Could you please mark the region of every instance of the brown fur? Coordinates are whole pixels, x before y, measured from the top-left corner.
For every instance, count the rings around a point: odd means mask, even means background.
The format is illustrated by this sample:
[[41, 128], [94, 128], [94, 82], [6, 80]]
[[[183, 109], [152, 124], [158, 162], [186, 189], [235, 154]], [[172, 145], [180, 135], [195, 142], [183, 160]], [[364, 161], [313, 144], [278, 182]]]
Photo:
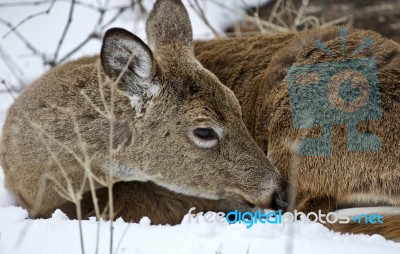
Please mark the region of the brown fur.
[[[181, 223], [183, 218], [188, 212], [189, 208], [196, 207], [196, 212], [217, 211], [228, 211], [229, 209], [223, 205], [234, 206], [243, 210], [240, 204], [229, 204], [225, 201], [203, 199], [172, 192], [151, 182], [142, 182], [135, 181], [131, 182], [120, 182], [115, 184], [113, 188], [113, 198], [116, 205], [115, 214], [115, 218], [122, 217], [124, 221], [139, 222], [145, 216], [149, 217], [152, 225], [165, 224], [173, 225]], [[108, 188], [104, 187], [96, 190], [99, 206], [103, 214], [103, 218], [108, 218]], [[95, 215], [91, 193], [87, 192], [83, 197], [82, 202], [82, 213], [84, 220]], [[76, 209], [75, 204], [68, 202], [59, 207], [70, 218], [76, 218]]]
[[[391, 204], [395, 205], [400, 204], [400, 169], [399, 165], [400, 157], [397, 148], [400, 144], [400, 122], [398, 117], [400, 113], [400, 87], [397, 75], [400, 64], [399, 45], [373, 32], [350, 29], [348, 36], [347, 50], [351, 53], [368, 35], [373, 38], [375, 44], [353, 57], [375, 56], [377, 62], [380, 91], [382, 99], [383, 117], [380, 121], [361, 122], [359, 128], [362, 132], [370, 131], [378, 135], [382, 140], [382, 150], [378, 152], [348, 152], [346, 145], [344, 126], [335, 126], [333, 135], [334, 145], [334, 152], [332, 157], [298, 157], [298, 176], [297, 185], [301, 195], [306, 195], [305, 199], [324, 197], [335, 197], [338, 204], [348, 202], [352, 194], [365, 193], [379, 200], [378, 195], [386, 196]], [[311, 137], [319, 135], [319, 128], [304, 130], [297, 130], [292, 127], [289, 103], [287, 91], [286, 68], [295, 65], [309, 64], [332, 61], [332, 57], [315, 48], [315, 40], [319, 38], [336, 51], [340, 45], [339, 40], [338, 28], [334, 27], [326, 30], [316, 30], [299, 33], [295, 36], [290, 34], [280, 42], [287, 45], [281, 49], [263, 50], [258, 51], [258, 56], [253, 58], [249, 57], [246, 64], [253, 67], [259, 75], [254, 75], [242, 80], [241, 84], [250, 84], [257, 89], [257, 93], [250, 92], [238, 98], [244, 110], [251, 100], [256, 107], [247, 111], [243, 110], [243, 117], [253, 120], [245, 122], [258, 143], [281, 173], [288, 179], [290, 174], [290, 162], [292, 155], [289, 141], [296, 141], [306, 136]], [[196, 44], [197, 57], [202, 63], [224, 81], [227, 86], [232, 87], [235, 93], [243, 94], [247, 87], [236, 89], [234, 80], [223, 80], [227, 73], [221, 73], [215, 65], [220, 59], [224, 59], [225, 63], [224, 70], [231, 69], [234, 74], [241, 66], [230, 60], [224, 51], [226, 42], [218, 40]], [[237, 43], [234, 51], [235, 45], [230, 45], [231, 51], [241, 52], [242, 47], [247, 47], [252, 41], [269, 46], [275, 37], [251, 37], [245, 44]], [[263, 59], [269, 63], [268, 68], [264, 67]], [[214, 51], [223, 53], [215, 55]], [[246, 51], [242, 56], [248, 56]]]
[[370, 235], [377, 234], [384, 236], [387, 239], [394, 240], [399, 242], [400, 240], [399, 235], [400, 237], [400, 215], [390, 215], [385, 217], [382, 224], [360, 224], [353, 222], [346, 224], [338, 224], [340, 223], [332, 224], [328, 224], [326, 225], [328, 228], [337, 232], [347, 233], [362, 234], [366, 234]]
[[[85, 192], [90, 189], [85, 179], [88, 175], [77, 158], [83, 161], [86, 150], [90, 160], [92, 174], [100, 178], [111, 173], [114, 179], [121, 181], [151, 181], [171, 191], [211, 199], [231, 198], [239, 202], [267, 207], [275, 204], [274, 193], [284, 191], [282, 180], [277, 171], [251, 137], [242, 120], [240, 106], [233, 93], [195, 59], [193, 54], [191, 28], [188, 14], [179, 0], [160, 0], [156, 4], [146, 25], [152, 50], [137, 37], [122, 29], [110, 29], [105, 35], [100, 57], [85, 58], [56, 67], [44, 75], [23, 91], [11, 107], [2, 132], [0, 158], [5, 174], [6, 186], [16, 194], [19, 204], [28, 209], [31, 216], [47, 217], [66, 201], [55, 190], [68, 189], [67, 178], [72, 182], [71, 188], [76, 190], [83, 184]], [[210, 140], [196, 136], [194, 130], [207, 127], [213, 131]], [[112, 97], [115, 101], [114, 116], [111, 120], [98, 113], [110, 108]], [[118, 149], [110, 158], [110, 148]], [[115, 82], [117, 87], [113, 97], [112, 87]], [[103, 187], [96, 183], [95, 189]], [[102, 100], [101, 90], [105, 94]]]
[[[374, 44], [352, 58], [375, 56], [377, 64], [379, 84], [382, 101], [383, 116], [382, 120], [361, 122], [358, 127], [361, 132], [371, 132], [379, 136], [382, 142], [381, 150], [377, 152], [351, 152], [347, 150], [345, 125], [333, 126], [333, 155], [324, 157], [298, 157], [292, 152], [293, 143], [304, 137], [317, 137], [320, 133], [320, 127], [298, 130], [292, 127], [286, 76], [286, 68], [295, 65], [312, 64], [336, 60], [314, 46], [316, 39], [320, 39], [337, 53], [340, 49], [339, 29], [335, 27], [329, 29], [316, 29], [295, 34], [283, 34], [245, 38], [235, 38], [196, 43], [195, 48], [196, 56], [204, 66], [212, 71], [229, 87], [234, 91], [242, 107], [246, 125], [257, 142], [285, 178], [292, 181], [297, 187], [298, 195], [296, 208], [307, 212], [321, 209], [328, 212], [344, 206], [350, 207], [384, 205], [400, 206], [400, 154], [398, 150], [400, 143], [400, 84], [400, 63], [399, 46], [396, 42], [386, 39], [375, 32], [349, 29], [347, 40], [347, 52], [352, 52], [368, 35], [373, 38]], [[364, 226], [358, 232], [369, 232], [374, 232], [374, 226]], [[298, 179], [290, 179], [292, 165], [297, 165], [294, 169]], [[386, 233], [386, 224], [383, 223], [381, 233]], [[236, 59], [246, 59], [241, 62]], [[396, 227], [392, 224], [387, 227]]]

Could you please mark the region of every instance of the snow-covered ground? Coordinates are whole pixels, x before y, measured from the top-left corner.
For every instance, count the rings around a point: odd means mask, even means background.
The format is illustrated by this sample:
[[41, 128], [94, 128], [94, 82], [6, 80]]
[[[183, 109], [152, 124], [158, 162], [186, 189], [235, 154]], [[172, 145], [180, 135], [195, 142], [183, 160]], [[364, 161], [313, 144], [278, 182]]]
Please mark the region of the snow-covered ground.
[[[149, 219], [145, 218], [138, 224], [126, 223], [119, 219], [114, 224], [114, 242], [113, 253], [261, 253], [319, 253], [352, 253], [373, 254], [377, 253], [394, 254], [400, 253], [400, 243], [389, 242], [380, 236], [346, 235], [335, 233], [316, 223], [301, 223], [281, 225], [268, 225], [258, 224], [249, 229], [243, 224], [228, 225], [228, 224], [189, 223], [185, 218], [179, 226], [149, 226]], [[81, 253], [79, 228], [77, 221], [69, 220], [57, 210], [51, 219], [28, 220], [26, 210], [16, 206], [12, 194], [3, 187], [3, 174], [0, 169], [0, 254], [25, 253]], [[69, 5], [68, 1], [58, 1], [49, 14], [27, 21], [19, 29], [35, 46], [47, 55], [51, 56], [55, 49], [67, 16]], [[14, 85], [21, 80], [27, 84], [46, 70], [38, 57], [33, 57], [24, 44], [13, 35], [2, 38], [9, 30], [0, 24], [0, 48], [6, 51], [16, 64], [18, 71], [18, 75], [13, 74], [6, 63], [0, 60], [0, 78]], [[93, 28], [97, 13], [84, 8], [77, 8], [65, 43], [59, 54], [64, 54], [79, 43]], [[99, 253], [109, 253], [110, 234], [109, 223], [104, 221], [99, 223], [94, 220], [82, 221], [84, 253], [96, 253], [96, 233], [99, 226], [100, 231], [99, 246]], [[205, 10], [213, 26], [220, 31], [228, 24], [239, 18], [227, 11], [210, 3], [206, 3]], [[46, 9], [48, 5], [28, 7], [0, 8], [0, 18], [15, 24], [29, 15]], [[135, 19], [135, 11], [130, 11], [121, 16], [112, 26], [123, 27], [134, 32], [145, 40], [143, 20]], [[195, 38], [212, 38], [212, 33], [189, 7], [190, 16], [193, 24]], [[2, 93], [0, 97], [0, 127], [4, 123], [7, 109], [13, 100], [10, 95]], [[93, 41], [71, 57], [73, 58], [89, 54], [97, 54], [100, 47], [100, 41]], [[244, 6], [241, 0], [219, 0], [234, 7]], [[113, 5], [123, 4], [125, 0], [112, 0]], [[258, 3], [258, 0], [245, 0], [249, 5]], [[150, 9], [152, 1], [144, 1], [146, 8]], [[104, 1], [86, 0], [85, 2], [96, 4]], [[0, 0], [0, 4], [7, 1]]]
[[[319, 224], [309, 223], [282, 226], [278, 225], [256, 225], [247, 230], [243, 224], [228, 225], [224, 224], [190, 224], [185, 220], [179, 226], [149, 226], [149, 220], [145, 218], [138, 224], [132, 224], [117, 220], [114, 224], [114, 253], [162, 253], [181, 254], [194, 253], [198, 254], [211, 253], [243, 254], [250, 253], [270, 253], [279, 254], [283, 253], [332, 254], [336, 253], [369, 254], [383, 253], [388, 254], [400, 254], [400, 244], [387, 241], [380, 236], [360, 236], [342, 235], [331, 232]], [[0, 230], [1, 234], [0, 243], [0, 253], [52, 253], [80, 253], [81, 249], [78, 231], [78, 222], [67, 220], [62, 213], [56, 212], [51, 219], [28, 220], [26, 211], [17, 207], [0, 208]], [[95, 253], [96, 245], [96, 231], [99, 224], [94, 220], [82, 221], [85, 253]], [[99, 253], [109, 253], [109, 224], [101, 221], [100, 228]], [[292, 253], [287, 249], [292, 248]]]

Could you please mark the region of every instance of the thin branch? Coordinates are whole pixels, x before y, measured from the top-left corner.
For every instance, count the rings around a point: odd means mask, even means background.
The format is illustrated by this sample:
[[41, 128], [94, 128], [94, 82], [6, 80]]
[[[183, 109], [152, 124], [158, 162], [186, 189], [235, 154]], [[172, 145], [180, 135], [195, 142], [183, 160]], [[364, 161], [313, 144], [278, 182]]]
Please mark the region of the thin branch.
[[81, 90], [80, 94], [81, 94], [90, 105], [90, 106], [98, 112], [102, 117], [107, 118], [108, 116], [108, 114], [102, 111], [99, 107], [94, 104], [94, 103], [88, 96], [85, 92], [84, 90]]
[[268, 21], [271, 23], [273, 23], [274, 19], [278, 16], [278, 11], [281, 7], [283, 3], [283, 0], [277, 0], [277, 2], [275, 3], [271, 13]]
[[[25, 45], [28, 49], [30, 49], [32, 53], [40, 58], [40, 59], [45, 60], [46, 58], [46, 56], [39, 50], [35, 47], [16, 29], [14, 29], [13, 32]], [[4, 19], [0, 18], [0, 23], [10, 28], [10, 29], [14, 27], [13, 26], [10, 22], [5, 21]]]
[[29, 2], [16, 2], [0, 3], [0, 7], [9, 7], [26, 6], [36, 6], [46, 4], [53, 1], [54, 0], [41, 0], [43, 1]]
[[24, 83], [21, 77], [24, 74], [22, 70], [18, 65], [6, 51], [6, 49], [5, 51], [1, 45], [0, 46], [0, 58], [2, 59], [6, 66], [18, 82], [19, 82], [20, 86], [23, 86], [24, 84]]
[[[50, 3], [54, 1], [54, 0], [41, 0], [43, 1], [29, 2], [16, 2], [0, 3], [0, 8], [15, 7], [21, 7], [34, 6], [38, 6]], [[82, 7], [96, 11], [99, 11], [99, 7], [89, 3], [76, 0], [76, 4]], [[56, 0], [58, 2], [71, 2], [71, 0]]]
[[131, 7], [129, 6], [123, 6], [125, 7], [120, 7], [117, 11], [117, 13], [107, 22], [101, 26], [100, 25], [100, 30], [103, 30], [108, 26], [114, 22], [115, 22], [116, 19], [128, 9]]
[[116, 249], [114, 253], [117, 254], [119, 249], [120, 248], [125, 237], [126, 236], [131, 224], [132, 223], [127, 223], [127, 224], [123, 233], [120, 239], [117, 244]]
[[[77, 52], [84, 46], [93, 39], [100, 39], [104, 29], [117, 20], [120, 15], [130, 8], [133, 8], [136, 2], [132, 1], [128, 4], [117, 6], [108, 7], [109, 1], [107, 0], [103, 6], [99, 7], [77, 0], [42, 0], [44, 1], [28, 2], [24, 2], [4, 3], [0, 4], [0, 7], [30, 6], [37, 6], [45, 4], [49, 4], [49, 6], [46, 10], [30, 15], [22, 20], [16, 26], [5, 20], [0, 18], [0, 23], [3, 24], [10, 29], [4, 36], [4, 38], [13, 33], [20, 39], [33, 54], [41, 59], [44, 65], [54, 66], [64, 62]], [[18, 32], [18, 28], [27, 21], [42, 15], [50, 13], [56, 2], [67, 2], [71, 3], [68, 19], [61, 36], [57, 44], [56, 50], [51, 58], [48, 57], [27, 40], [22, 34]], [[63, 56], [60, 57], [61, 48], [64, 42], [71, 24], [75, 7], [76, 6], [82, 6], [93, 10], [99, 12], [99, 17], [95, 27], [91, 33], [77, 45], [69, 51]], [[114, 16], [108, 21], [104, 23], [104, 16], [111, 11], [116, 11]]]
[[[253, 11], [253, 15], [256, 20], [256, 23], [258, 27], [261, 32], [261, 33], [265, 33], [266, 31], [262, 25], [260, 21], [262, 20], [259, 15], [260, 7], [260, 1], [262, 0], [259, 0], [255, 11]], [[241, 0], [241, 2], [242, 2], [245, 7], [246, 5], [246, 9], [250, 9], [251, 11], [251, 9], [247, 4], [245, 1], [246, 0]]]
[[199, 0], [189, 0], [189, 4], [190, 6], [196, 13], [203, 22], [212, 32], [217, 38], [221, 38], [221, 34], [217, 32], [213, 26], [211, 24], [206, 16], [206, 15], [203, 9], [200, 5], [198, 1]]
[[107, 23], [103, 24], [102, 25], [103, 21], [106, 11], [103, 10], [105, 9], [99, 9], [100, 14], [98, 19], [97, 24], [93, 30], [93, 32], [88, 35], [84, 40], [71, 50], [67, 53], [59, 60], [54, 64], [57, 65], [68, 60], [71, 56], [77, 52], [90, 41], [93, 39], [100, 39], [101, 37], [102, 31], [116, 20], [121, 14], [133, 6], [129, 5], [125, 5], [127, 6], [118, 7], [118, 11], [117, 12]]
[[42, 15], [49, 14], [54, 5], [56, 1], [57, 0], [52, 0], [48, 8], [44, 11], [39, 12], [34, 14], [32, 14], [28, 16], [15, 25], [16, 26], [11, 27], [9, 31], [3, 36], [3, 39], [7, 37], [10, 34], [16, 30], [16, 29], [27, 21], [31, 19], [35, 18]]
[[54, 60], [53, 64], [55, 63], [58, 57], [58, 55], [62, 45], [67, 33], [69, 28], [72, 21], [73, 14], [74, 12], [75, 4], [75, 0], [72, 0], [67, 22], [64, 29], [61, 37], [58, 43], [57, 48], [54, 54]]
[[94, 38], [99, 38], [100, 36], [93, 33], [91, 33], [80, 43], [75, 47], [67, 53], [58, 61], [56, 65], [66, 61], [67, 60], [74, 54], [77, 52], [85, 45], [91, 40]]
[[83, 238], [82, 221], [82, 214], [81, 205], [81, 201], [79, 200], [80, 201], [76, 203], [76, 210], [78, 221], [79, 233], [80, 237], [80, 241], [81, 253], [84, 254], [85, 254], [84, 242]]
[[327, 22], [321, 25], [322, 29], [323, 28], [335, 25], [342, 24], [346, 22], [350, 19], [351, 15], [348, 15], [341, 17], [337, 19]]
[[6, 89], [7, 93], [13, 98], [14, 102], [16, 98], [14, 95], [12, 89], [7, 85], [9, 84], [7, 84], [5, 79], [1, 79], [0, 82], [7, 90]]
[[244, 19], [253, 22], [260, 22], [261, 25], [266, 28], [271, 29], [275, 31], [282, 32], [287, 32], [290, 30], [286, 28], [272, 23], [264, 20], [261, 20], [249, 15], [244, 14], [243, 13], [243, 12], [235, 8], [230, 7], [225, 4], [220, 2], [217, 0], [209, 0], [209, 1], [214, 3], [219, 6], [235, 14], [243, 16], [244, 15]]

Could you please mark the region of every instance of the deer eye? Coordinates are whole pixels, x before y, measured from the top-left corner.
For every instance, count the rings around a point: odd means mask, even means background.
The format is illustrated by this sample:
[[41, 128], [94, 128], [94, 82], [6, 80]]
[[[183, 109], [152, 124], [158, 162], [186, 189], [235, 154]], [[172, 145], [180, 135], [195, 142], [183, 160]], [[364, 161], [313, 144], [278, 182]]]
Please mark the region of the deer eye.
[[206, 141], [213, 140], [219, 139], [218, 138], [218, 136], [212, 128], [197, 128], [193, 130], [193, 132], [194, 136], [198, 138]]
[[222, 128], [218, 127], [213, 128], [209, 127], [199, 127], [192, 129], [188, 132], [188, 136], [191, 141], [197, 146], [204, 149], [209, 149], [215, 146], [219, 143], [219, 141], [222, 136]]

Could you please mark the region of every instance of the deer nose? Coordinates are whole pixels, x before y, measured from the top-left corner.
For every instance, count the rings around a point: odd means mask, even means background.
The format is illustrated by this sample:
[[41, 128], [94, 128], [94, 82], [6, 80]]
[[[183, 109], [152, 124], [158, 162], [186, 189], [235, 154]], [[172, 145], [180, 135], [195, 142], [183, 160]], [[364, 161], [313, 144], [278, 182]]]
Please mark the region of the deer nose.
[[278, 210], [281, 209], [283, 210], [287, 208], [288, 207], [289, 199], [288, 190], [283, 190], [285, 191], [279, 191], [275, 192], [274, 196], [273, 197], [274, 201], [273, 206], [273, 208]]

